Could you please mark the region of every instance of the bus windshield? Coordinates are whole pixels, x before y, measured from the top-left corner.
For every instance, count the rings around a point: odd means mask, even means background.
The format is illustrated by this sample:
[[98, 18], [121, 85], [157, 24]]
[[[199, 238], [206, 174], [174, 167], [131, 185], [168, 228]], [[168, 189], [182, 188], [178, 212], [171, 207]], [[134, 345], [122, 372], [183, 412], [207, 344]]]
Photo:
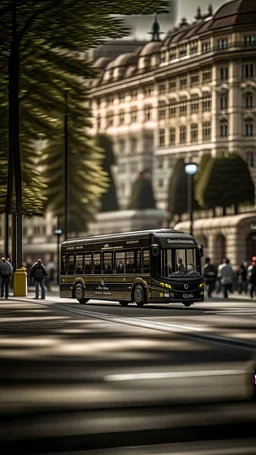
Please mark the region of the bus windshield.
[[194, 275], [200, 273], [200, 267], [199, 263], [197, 259], [197, 253], [196, 248], [190, 248], [186, 249], [161, 249], [160, 260], [161, 263], [160, 268], [161, 270], [160, 275], [163, 277], [176, 277], [187, 275]]

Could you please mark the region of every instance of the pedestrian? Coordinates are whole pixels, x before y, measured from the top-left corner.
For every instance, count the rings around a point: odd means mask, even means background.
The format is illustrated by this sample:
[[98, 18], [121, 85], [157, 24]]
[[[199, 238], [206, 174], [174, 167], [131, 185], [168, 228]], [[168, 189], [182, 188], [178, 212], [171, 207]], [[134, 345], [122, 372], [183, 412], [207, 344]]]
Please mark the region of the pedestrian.
[[256, 262], [254, 261], [252, 261], [252, 262], [249, 274], [250, 292], [250, 297], [253, 298], [255, 294], [256, 290]]
[[226, 259], [225, 257], [224, 260], [223, 258], [221, 264], [218, 265], [217, 270], [217, 284], [216, 293], [218, 294], [220, 293], [222, 288], [221, 283], [221, 270], [223, 266], [224, 268]]
[[9, 292], [10, 278], [12, 275], [12, 268], [8, 262], [7, 262], [5, 257], [2, 257], [2, 261], [0, 264], [1, 287], [1, 297], [4, 297], [5, 295], [5, 299], [8, 299], [9, 295]]
[[247, 263], [245, 262], [243, 263], [241, 263], [238, 272], [238, 290], [239, 294], [242, 294], [244, 292], [246, 295], [247, 293], [248, 288], [247, 279]]
[[39, 286], [41, 289], [41, 299], [45, 299], [45, 287], [44, 282], [46, 275], [47, 277], [47, 272], [45, 267], [42, 263], [41, 259], [38, 259], [32, 266], [30, 270], [30, 277], [34, 279], [35, 285], [35, 297], [33, 298], [38, 299], [39, 297]]
[[230, 267], [230, 263], [229, 259], [225, 259], [225, 264], [221, 267], [220, 272], [220, 281], [223, 288], [223, 294], [224, 298], [228, 298], [228, 293], [231, 292], [232, 292], [233, 278], [233, 270], [231, 266]]
[[215, 288], [215, 285], [217, 277], [217, 267], [213, 264], [211, 262], [209, 257], [207, 257], [205, 261], [205, 264], [203, 268], [203, 276], [206, 286], [208, 299], [209, 297], [210, 299]]

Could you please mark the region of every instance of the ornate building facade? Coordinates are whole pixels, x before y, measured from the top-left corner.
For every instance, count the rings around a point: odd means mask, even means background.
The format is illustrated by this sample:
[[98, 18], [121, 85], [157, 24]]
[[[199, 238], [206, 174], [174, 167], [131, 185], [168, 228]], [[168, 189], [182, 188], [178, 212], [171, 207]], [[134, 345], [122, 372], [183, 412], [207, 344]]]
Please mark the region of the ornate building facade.
[[[133, 52], [126, 53], [110, 59], [96, 59], [93, 64], [98, 70], [98, 76], [91, 84], [91, 106], [93, 114], [93, 133], [104, 132], [112, 137], [116, 156], [115, 177], [120, 207], [127, 208], [133, 181], [139, 172], [146, 169], [151, 174], [158, 208], [166, 211], [168, 202], [168, 186], [176, 159], [183, 156], [188, 161], [197, 162], [199, 166], [203, 156], [209, 153], [212, 157], [237, 153], [247, 161], [252, 177], [256, 183], [255, 163], [256, 91], [256, 9], [254, 0], [235, 0], [225, 4], [214, 13], [210, 6], [207, 14], [202, 14], [199, 7], [194, 22], [190, 24], [184, 19], [161, 41], [155, 28], [152, 41], [139, 47]], [[233, 263], [238, 263], [256, 253], [256, 235], [254, 231], [256, 219], [254, 207], [243, 208], [244, 215], [234, 216], [231, 208], [226, 218], [219, 217], [220, 211], [217, 206], [213, 229], [208, 213], [200, 212], [200, 219], [195, 220], [194, 229], [196, 237], [204, 243], [213, 260], [219, 262], [223, 256], [228, 255]], [[174, 227], [188, 230], [188, 222], [185, 220]], [[238, 237], [243, 231], [243, 239]]]

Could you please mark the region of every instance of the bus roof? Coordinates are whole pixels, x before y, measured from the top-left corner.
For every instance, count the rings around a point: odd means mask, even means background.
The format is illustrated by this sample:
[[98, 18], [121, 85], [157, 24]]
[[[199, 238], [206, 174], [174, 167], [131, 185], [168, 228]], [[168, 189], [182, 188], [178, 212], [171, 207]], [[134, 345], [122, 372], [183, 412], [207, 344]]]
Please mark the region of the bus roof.
[[177, 234], [185, 235], [188, 238], [194, 238], [191, 236], [181, 231], [176, 230], [172, 229], [167, 229], [164, 228], [160, 229], [155, 229], [136, 231], [124, 232], [109, 234], [99, 235], [88, 237], [80, 238], [76, 238], [68, 240], [62, 242], [62, 246], [79, 244], [80, 243], [88, 243], [88, 244], [108, 241], [113, 240], [111, 241], [118, 240], [123, 240], [136, 237], [142, 237], [146, 238], [153, 234], [153, 235], [161, 237], [170, 234], [174, 235]]

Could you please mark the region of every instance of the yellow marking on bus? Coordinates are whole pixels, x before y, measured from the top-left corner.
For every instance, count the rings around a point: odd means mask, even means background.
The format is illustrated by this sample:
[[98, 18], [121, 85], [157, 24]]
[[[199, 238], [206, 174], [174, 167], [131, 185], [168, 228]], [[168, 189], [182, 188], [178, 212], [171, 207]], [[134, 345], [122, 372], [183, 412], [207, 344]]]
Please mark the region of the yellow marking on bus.
[[204, 287], [204, 283], [201, 283], [199, 286], [200, 288]]
[[172, 286], [171, 285], [166, 283], [165, 286], [166, 288], [170, 288], [171, 290]]
[[160, 286], [163, 286], [164, 288], [164, 283], [162, 282], [160, 282]]
[[163, 297], [163, 293], [159, 293], [159, 296], [162, 297]]
[[124, 283], [126, 280], [126, 278], [123, 278]]

